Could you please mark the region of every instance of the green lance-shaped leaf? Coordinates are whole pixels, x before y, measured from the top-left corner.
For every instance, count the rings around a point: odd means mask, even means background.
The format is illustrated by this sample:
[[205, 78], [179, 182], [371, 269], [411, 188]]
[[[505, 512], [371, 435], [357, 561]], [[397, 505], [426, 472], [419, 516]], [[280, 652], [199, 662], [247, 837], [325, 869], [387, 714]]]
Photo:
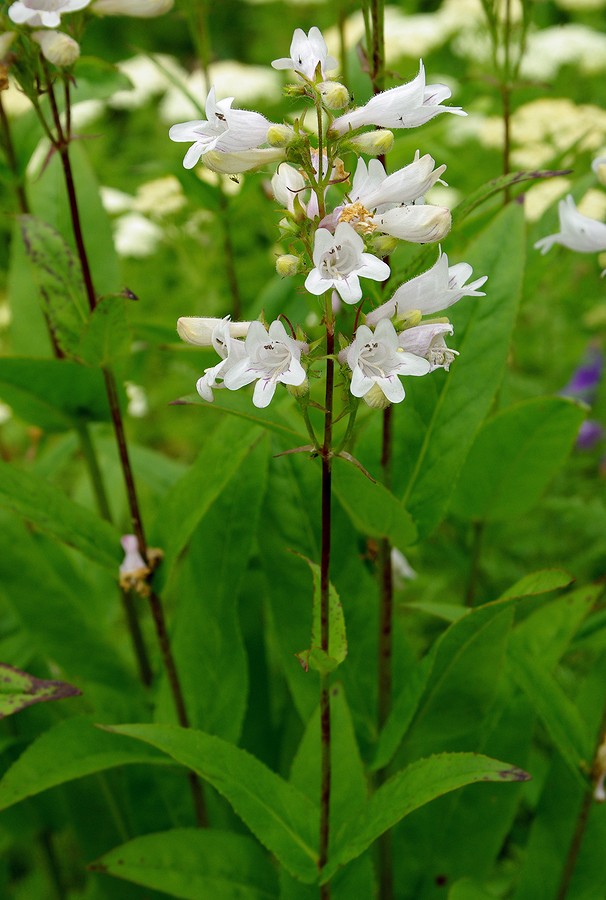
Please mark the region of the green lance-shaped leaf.
[[364, 534], [373, 537], [388, 537], [394, 546], [404, 548], [416, 540], [416, 528], [410, 516], [399, 499], [379, 483], [374, 483], [355, 466], [345, 461], [340, 461], [333, 466], [333, 484], [335, 493], [339, 501], [350, 517], [354, 525]]
[[538, 500], [555, 474], [564, 463], [573, 445], [585, 415], [583, 408], [573, 401], [562, 397], [549, 397], [527, 401], [505, 409], [486, 422], [477, 436], [460, 474], [451, 508], [461, 518], [490, 521], [503, 520], [524, 515]]
[[97, 304], [88, 321], [78, 348], [78, 357], [88, 365], [100, 367], [109, 366], [122, 356], [127, 354], [130, 346], [130, 337], [125, 308], [126, 298], [122, 295], [111, 295], [102, 298]]
[[226, 798], [237, 814], [255, 835], [291, 874], [306, 883], [313, 883], [318, 877], [316, 833], [319, 809], [312, 801], [249, 753], [219, 738], [194, 730], [165, 725], [147, 725], [134, 724], [110, 726], [113, 732], [137, 738], [154, 746], [197, 773]]
[[329, 585], [328, 611], [329, 621], [329, 632], [328, 651], [323, 650], [321, 646], [321, 571], [319, 566], [304, 556], [297, 553], [309, 566], [312, 572], [313, 582], [312, 629], [310, 648], [296, 654], [305, 671], [311, 668], [322, 673], [327, 673], [332, 671], [343, 662], [347, 654], [347, 642], [343, 609], [338, 595], [333, 585]]
[[119, 534], [112, 526], [69, 499], [58, 489], [33, 473], [27, 473], [0, 460], [0, 504], [11, 509], [41, 529], [83, 553], [87, 557], [116, 572], [122, 557]]
[[234, 476], [262, 435], [261, 429], [235, 419], [227, 418], [206, 437], [201, 451], [195, 462], [167, 493], [160, 507], [156, 522], [155, 543], [165, 551], [164, 561], [156, 576], [157, 586], [161, 587], [179, 556], [191, 538], [192, 533], [223, 489]]
[[321, 881], [326, 883], [330, 879], [338, 867], [360, 855], [382, 834], [415, 810], [436, 798], [466, 785], [478, 782], [518, 782], [528, 780], [530, 776], [519, 768], [479, 754], [467, 753], [444, 753], [416, 761], [390, 778], [374, 793], [366, 807], [359, 815], [345, 824], [334, 843], [330, 860], [322, 875]]
[[0, 662], [0, 719], [13, 714], [27, 707], [37, 703], [54, 700], [58, 700], [80, 694], [79, 689], [62, 681], [39, 679], [30, 674]]
[[109, 874], [147, 887], [165, 892], [171, 896], [185, 900], [199, 900], [205, 896], [214, 900], [278, 900], [278, 889], [276, 873], [267, 855], [257, 843], [249, 837], [233, 833], [208, 829], [200, 830], [178, 828], [170, 831], [140, 836], [110, 851], [89, 867], [94, 871]]
[[77, 357], [80, 340], [89, 318], [89, 312], [80, 264], [77, 258], [60, 234], [45, 222], [31, 215], [20, 216], [21, 230], [28, 255], [33, 265], [34, 276], [39, 288], [44, 311], [56, 343], [67, 357]]
[[403, 428], [409, 439], [396, 449], [394, 472], [410, 472], [403, 495], [403, 503], [412, 516], [422, 537], [428, 534], [440, 521], [446, 509], [452, 489], [478, 429], [489, 410], [503, 373], [522, 284], [525, 253], [524, 217], [522, 209], [511, 203], [491, 223], [465, 253], [465, 259], [473, 266], [475, 275], [487, 274], [486, 297], [465, 298], [450, 311], [460, 356], [449, 373], [437, 372], [416, 381], [409, 389], [403, 411]]
[[19, 417], [48, 431], [65, 431], [82, 422], [99, 421], [110, 421], [110, 411], [101, 373], [89, 369], [68, 360], [9, 357], [0, 359], [0, 397], [10, 405]]
[[60, 722], [46, 731], [30, 744], [8, 770], [0, 782], [0, 809], [5, 809], [51, 788], [102, 771], [126, 764], [153, 764], [166, 765], [169, 761], [166, 756], [139, 742], [101, 730], [87, 717], [73, 717]]

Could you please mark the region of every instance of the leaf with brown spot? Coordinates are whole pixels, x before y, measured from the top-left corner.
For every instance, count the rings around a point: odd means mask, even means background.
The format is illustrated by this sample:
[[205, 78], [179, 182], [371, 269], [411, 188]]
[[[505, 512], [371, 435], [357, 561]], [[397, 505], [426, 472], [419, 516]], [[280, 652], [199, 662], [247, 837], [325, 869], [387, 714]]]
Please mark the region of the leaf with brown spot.
[[67, 683], [59, 681], [39, 679], [32, 675], [0, 662], [0, 718], [14, 714], [31, 705], [42, 702], [63, 699], [67, 697], [79, 695], [81, 693], [79, 689]]

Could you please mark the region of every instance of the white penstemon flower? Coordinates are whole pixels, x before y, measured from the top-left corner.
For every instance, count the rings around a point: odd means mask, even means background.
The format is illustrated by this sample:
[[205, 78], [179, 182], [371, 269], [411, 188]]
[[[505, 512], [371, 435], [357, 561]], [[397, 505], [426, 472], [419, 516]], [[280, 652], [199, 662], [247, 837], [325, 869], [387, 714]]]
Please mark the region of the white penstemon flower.
[[439, 180], [445, 169], [444, 165], [434, 169], [435, 161], [428, 153], [421, 158], [417, 150], [415, 158], [409, 165], [388, 176], [380, 160], [372, 159], [367, 165], [361, 158], [358, 162], [349, 196], [350, 202], [335, 210], [339, 220], [349, 222], [363, 234], [377, 230], [403, 240], [420, 243], [435, 242], [443, 239], [450, 229], [451, 217], [448, 209], [424, 204], [421, 196]]
[[267, 331], [261, 322], [255, 321], [250, 324], [244, 346], [245, 356], [228, 369], [224, 376], [224, 385], [232, 391], [256, 381], [253, 397], [253, 404], [259, 408], [266, 407], [272, 400], [278, 383], [294, 386], [301, 386], [306, 381], [306, 373], [300, 361], [302, 345], [287, 334], [282, 322], [274, 320]]
[[445, 340], [445, 335], [452, 335], [454, 331], [452, 323], [428, 322], [407, 329], [400, 333], [398, 341], [399, 346], [404, 350], [427, 360], [430, 366], [429, 372], [441, 367], [447, 371], [459, 352], [447, 347]]
[[366, 324], [374, 325], [382, 319], [405, 314], [413, 310], [418, 311], [423, 315], [430, 315], [448, 308], [465, 296], [479, 297], [486, 295], [478, 289], [487, 281], [486, 275], [466, 285], [466, 281], [473, 275], [473, 268], [468, 263], [460, 263], [449, 267], [447, 254], [441, 253], [437, 261], [430, 269], [400, 286], [389, 301], [369, 313], [366, 317]]
[[545, 237], [536, 242], [534, 247], [544, 254], [548, 252], [554, 244], [560, 244], [569, 249], [579, 252], [591, 253], [606, 250], [606, 224], [590, 218], [580, 213], [576, 206], [572, 195], [568, 195], [565, 199], [561, 200], [558, 205], [560, 232]]
[[200, 158], [212, 151], [219, 153], [236, 154], [257, 148], [266, 141], [269, 121], [259, 113], [231, 108], [234, 98], [217, 101], [214, 87], [211, 87], [206, 102], [206, 110], [207, 120], [198, 120], [181, 123], [172, 126], [169, 131], [170, 139], [177, 142], [193, 142], [186, 154], [183, 162], [184, 168], [191, 169], [199, 162]]
[[441, 106], [442, 102], [451, 96], [450, 88], [442, 84], [426, 85], [424, 67], [421, 60], [419, 72], [414, 80], [378, 94], [371, 98], [366, 105], [335, 119], [330, 129], [340, 135], [360, 127], [372, 125], [388, 128], [410, 128], [422, 125], [441, 113], [450, 113], [463, 116], [467, 115], [461, 108]]
[[310, 294], [319, 295], [334, 287], [344, 302], [350, 304], [355, 303], [363, 297], [359, 279], [363, 277], [378, 281], [384, 281], [390, 274], [389, 266], [381, 260], [369, 253], [364, 252], [364, 241], [348, 223], [340, 223], [333, 234], [325, 228], [318, 228], [315, 234], [313, 257], [314, 267], [307, 276], [305, 287]]
[[60, 24], [62, 14], [78, 11], [88, 6], [91, 0], [17, 0], [8, 9], [9, 18], [16, 24], [25, 24], [29, 26], [55, 28]]
[[337, 60], [333, 57], [328, 55], [327, 45], [322, 34], [318, 28], [314, 26], [309, 31], [308, 35], [300, 28], [295, 29], [290, 48], [290, 57], [276, 59], [271, 64], [274, 69], [282, 70], [291, 69], [310, 80], [314, 80], [318, 64], [320, 68], [320, 81], [326, 81], [326, 72], [336, 69], [338, 65]]
[[225, 387], [225, 378], [227, 374], [234, 366], [245, 358], [246, 353], [245, 344], [231, 335], [231, 323], [225, 319], [219, 321], [213, 328], [211, 339], [212, 345], [222, 359], [219, 363], [212, 367], [206, 369], [204, 375], [197, 381], [196, 388], [200, 396], [209, 403], [214, 401], [213, 388]]
[[[379, 389], [387, 400], [392, 403], [401, 402], [405, 396], [405, 391], [399, 376], [404, 375], [426, 375], [430, 370], [430, 364], [427, 360], [405, 350], [399, 345], [398, 336], [390, 320], [381, 320], [373, 333], [366, 325], [362, 325], [357, 329], [354, 341], [347, 350], [346, 355], [347, 363], [352, 372], [351, 393], [355, 396], [361, 398]], [[371, 398], [371, 405], [380, 405]]]

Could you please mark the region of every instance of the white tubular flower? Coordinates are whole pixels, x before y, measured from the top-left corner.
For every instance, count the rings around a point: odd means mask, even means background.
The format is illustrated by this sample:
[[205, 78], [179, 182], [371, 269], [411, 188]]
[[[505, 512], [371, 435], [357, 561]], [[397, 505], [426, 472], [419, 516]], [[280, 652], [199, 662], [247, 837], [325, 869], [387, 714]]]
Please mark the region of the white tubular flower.
[[208, 402], [214, 402], [213, 389], [225, 387], [224, 380], [227, 373], [239, 362], [245, 357], [246, 353], [244, 343], [234, 338], [231, 333], [231, 323], [225, 319], [218, 321], [213, 329], [211, 337], [212, 345], [221, 358], [220, 362], [213, 367], [207, 368], [203, 376], [197, 381], [196, 388], [200, 396]]
[[404, 350], [399, 346], [397, 333], [391, 321], [386, 319], [379, 322], [374, 333], [366, 325], [362, 325], [357, 329], [354, 341], [347, 350], [347, 362], [352, 372], [351, 393], [357, 397], [364, 397], [374, 389], [379, 388], [387, 400], [393, 403], [401, 402], [406, 395], [399, 375], [424, 375], [430, 371], [430, 364], [427, 360]]
[[170, 139], [177, 142], [194, 142], [186, 153], [183, 164], [186, 169], [191, 169], [196, 165], [202, 156], [213, 150], [223, 153], [236, 153], [259, 147], [267, 139], [267, 132], [270, 124], [266, 118], [259, 113], [230, 108], [234, 98], [228, 98], [216, 102], [215, 88], [211, 87], [206, 102], [207, 120], [190, 121], [173, 125], [169, 131]]
[[369, 125], [374, 125], [386, 128], [410, 128], [420, 126], [442, 113], [452, 113], [456, 115], [467, 115], [460, 107], [445, 107], [440, 104], [451, 96], [451, 91], [447, 86], [440, 84], [426, 85], [424, 65], [421, 60], [419, 72], [414, 80], [378, 94], [371, 98], [366, 105], [337, 118], [332, 124], [331, 129], [341, 136], [349, 130]]
[[41, 27], [56, 28], [60, 23], [62, 14], [81, 10], [89, 4], [90, 0], [17, 0], [8, 9], [9, 18], [16, 24], [24, 24], [34, 27]]
[[260, 322], [256, 321], [250, 324], [245, 343], [245, 356], [225, 373], [224, 385], [232, 391], [256, 381], [253, 397], [253, 402], [256, 407], [263, 408], [269, 404], [274, 395], [277, 383], [295, 386], [303, 385], [307, 375], [300, 362], [301, 350], [300, 344], [288, 335], [283, 325], [278, 319], [270, 324], [269, 333]]
[[448, 208], [422, 204], [399, 206], [388, 210], [383, 213], [372, 218], [371, 222], [378, 230], [401, 240], [417, 243], [430, 243], [442, 240], [449, 232], [451, 225], [451, 214]]
[[312, 294], [319, 295], [333, 287], [345, 303], [355, 303], [362, 298], [362, 291], [359, 280], [362, 277], [377, 281], [383, 281], [390, 275], [390, 268], [386, 263], [371, 254], [364, 252], [364, 241], [348, 223], [339, 223], [334, 234], [326, 229], [318, 228], [315, 234], [313, 258], [315, 266], [308, 275], [305, 284], [306, 290]]
[[350, 193], [351, 202], [360, 202], [366, 208], [380, 213], [404, 203], [412, 202], [423, 196], [437, 181], [444, 183], [440, 177], [446, 169], [445, 165], [435, 168], [435, 160], [427, 153], [421, 158], [417, 150], [413, 162], [391, 174], [387, 174], [379, 159], [371, 159], [367, 165], [363, 159], [359, 158]]
[[333, 57], [328, 55], [327, 45], [320, 30], [314, 26], [310, 30], [307, 36], [302, 29], [295, 29], [290, 48], [290, 57], [275, 59], [271, 64], [274, 69], [283, 70], [291, 69], [313, 81], [315, 77], [316, 69], [320, 64], [320, 81], [326, 81], [326, 72], [338, 68], [338, 61]]
[[445, 335], [452, 335], [454, 330], [450, 323], [425, 323], [410, 328], [400, 333], [398, 340], [399, 346], [404, 350], [427, 360], [430, 365], [429, 371], [433, 371], [438, 368], [448, 370], [458, 352], [447, 347], [445, 340]]
[[283, 163], [278, 169], [271, 182], [272, 189], [275, 199], [290, 212], [294, 214], [294, 206], [295, 198], [298, 197], [304, 209], [305, 207], [301, 198], [303, 190], [308, 187], [304, 177], [299, 170], [287, 163]]
[[267, 165], [282, 161], [287, 153], [284, 149], [276, 148], [260, 148], [233, 152], [222, 152], [218, 150], [210, 150], [202, 155], [202, 163], [210, 170], [218, 173], [228, 175], [239, 174], [261, 168]]
[[80, 54], [80, 48], [77, 42], [69, 36], [60, 32], [53, 30], [39, 30], [32, 32], [31, 36], [35, 42], [39, 44], [43, 55], [48, 61], [57, 66], [68, 66], [75, 62], [78, 58]]
[[231, 322], [229, 318], [197, 317], [180, 317], [177, 322], [177, 331], [180, 338], [186, 342], [198, 346], [208, 347], [213, 346], [213, 333], [216, 327], [222, 323], [226, 323], [229, 327], [229, 333], [232, 338], [246, 337], [251, 322]]
[[560, 232], [543, 238], [536, 242], [534, 247], [544, 254], [548, 252], [554, 244], [560, 244], [574, 251], [591, 253], [606, 250], [606, 224], [597, 221], [581, 214], [577, 209], [572, 195], [568, 195], [565, 199], [561, 200], [558, 205]]
[[174, 0], [94, 0], [92, 10], [96, 14], [101, 16], [106, 15], [112, 15], [136, 17], [141, 18], [149, 18], [162, 15], [169, 11], [174, 5]]
[[366, 318], [367, 324], [374, 325], [381, 319], [404, 314], [412, 310], [418, 310], [423, 315], [429, 315], [448, 308], [465, 296], [479, 297], [486, 294], [478, 289], [487, 281], [486, 275], [466, 285], [466, 281], [473, 275], [473, 268], [468, 263], [459, 263], [449, 268], [447, 255], [441, 253], [436, 263], [430, 269], [400, 286], [389, 301], [369, 313]]

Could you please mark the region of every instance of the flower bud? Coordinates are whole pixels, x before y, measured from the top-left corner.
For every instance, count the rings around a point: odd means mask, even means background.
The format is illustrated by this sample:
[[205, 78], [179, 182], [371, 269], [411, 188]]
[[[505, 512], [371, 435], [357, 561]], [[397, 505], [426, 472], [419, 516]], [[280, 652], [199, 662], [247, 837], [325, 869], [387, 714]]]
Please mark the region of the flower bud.
[[174, 0], [95, 0], [92, 6], [92, 11], [100, 16], [107, 15], [116, 15], [129, 16], [141, 18], [149, 18], [161, 15], [169, 11], [174, 6]]
[[383, 392], [380, 386], [375, 382], [363, 397], [363, 399], [370, 408], [377, 409], [385, 409], [391, 405], [391, 403]]
[[398, 333], [419, 325], [422, 319], [422, 314], [420, 310], [410, 310], [404, 314], [396, 317], [393, 322], [395, 328]]
[[260, 168], [266, 165], [282, 161], [286, 152], [280, 148], [253, 148], [255, 149], [227, 152], [212, 150], [205, 153], [201, 156], [201, 161], [209, 170], [222, 174], [230, 175], [239, 174]]
[[373, 131], [364, 133], [348, 139], [345, 143], [345, 146], [357, 153], [361, 153], [372, 156], [377, 156], [386, 154], [392, 149], [394, 141], [394, 136], [392, 132], [386, 129], [380, 129]]
[[74, 63], [80, 54], [80, 48], [77, 42], [69, 36], [57, 31], [44, 29], [32, 32], [32, 37], [40, 46], [43, 56], [52, 64], [58, 66], [68, 66]]
[[[181, 339], [188, 343], [200, 346], [212, 347], [212, 335], [215, 327], [224, 320], [219, 318], [207, 317], [180, 317], [177, 322], [177, 331]], [[231, 337], [236, 338], [245, 337], [251, 322], [233, 322], [229, 321], [229, 332]]]
[[287, 385], [287, 389], [290, 394], [297, 399], [301, 399], [309, 394], [309, 382], [308, 378], [304, 378], [306, 379], [299, 385]]
[[324, 104], [328, 109], [335, 110], [341, 109], [347, 106], [350, 100], [350, 94], [346, 87], [341, 83], [334, 81], [326, 81], [318, 83], [317, 87]]
[[381, 257], [385, 257], [390, 255], [394, 252], [398, 245], [398, 239], [389, 235], [381, 234], [374, 234], [372, 241], [372, 253], [377, 256]]
[[296, 255], [290, 254], [285, 254], [278, 257], [276, 261], [276, 273], [282, 277], [287, 277], [295, 275], [299, 271], [300, 265], [300, 259]]
[[272, 124], [269, 128], [267, 134], [267, 141], [271, 147], [288, 147], [296, 141], [297, 136], [293, 128], [286, 124]]

